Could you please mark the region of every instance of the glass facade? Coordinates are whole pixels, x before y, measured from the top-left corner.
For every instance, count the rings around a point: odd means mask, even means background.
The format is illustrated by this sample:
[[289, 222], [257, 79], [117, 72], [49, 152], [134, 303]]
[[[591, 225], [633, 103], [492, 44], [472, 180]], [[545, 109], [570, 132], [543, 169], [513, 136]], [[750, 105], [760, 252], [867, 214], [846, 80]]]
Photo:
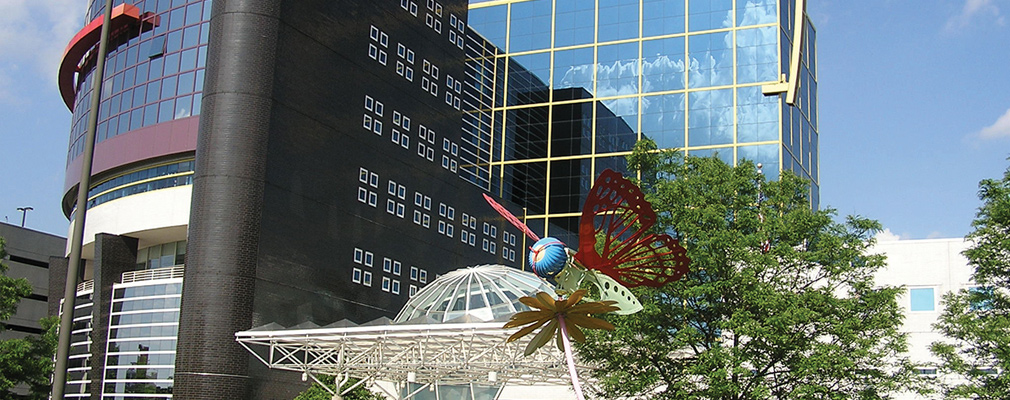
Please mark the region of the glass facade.
[[[651, 138], [662, 148], [676, 148], [691, 156], [716, 156], [731, 164], [746, 159], [763, 164], [763, 172], [772, 180], [784, 169], [811, 180], [811, 204], [818, 207], [818, 178], [815, 30], [804, 16], [800, 74], [789, 78], [795, 13], [795, 0], [556, 0], [469, 1], [468, 82], [472, 89], [464, 122], [464, 178], [526, 208], [529, 224], [564, 234], [575, 229], [580, 205], [595, 176], [605, 168], [625, 171], [623, 160], [638, 138]], [[800, 81], [794, 104], [787, 104], [785, 95], [764, 95], [763, 87], [778, 83], [781, 77]]]
[[[68, 360], [67, 381], [64, 394], [66, 398], [82, 399], [90, 397], [90, 363], [92, 355], [91, 348], [91, 343], [93, 299], [93, 289], [81, 287], [88, 286], [86, 283], [79, 285], [75, 306], [71, 337], [71, 342]], [[61, 299], [61, 313], [63, 312]]]
[[[158, 26], [139, 35], [133, 34], [114, 35], [110, 40], [96, 138], [97, 143], [127, 132], [159, 123], [200, 114], [209, 32], [209, 20], [212, 0], [139, 0], [130, 2], [142, 12], [151, 12], [157, 15]], [[89, 72], [79, 74], [76, 85], [77, 95], [74, 104], [72, 124], [67, 160], [68, 164], [82, 153], [92, 90], [95, 57], [86, 57], [80, 70]], [[87, 16], [88, 21], [102, 17], [105, 2], [92, 0]], [[122, 4], [125, 0], [116, 0], [114, 4]]]

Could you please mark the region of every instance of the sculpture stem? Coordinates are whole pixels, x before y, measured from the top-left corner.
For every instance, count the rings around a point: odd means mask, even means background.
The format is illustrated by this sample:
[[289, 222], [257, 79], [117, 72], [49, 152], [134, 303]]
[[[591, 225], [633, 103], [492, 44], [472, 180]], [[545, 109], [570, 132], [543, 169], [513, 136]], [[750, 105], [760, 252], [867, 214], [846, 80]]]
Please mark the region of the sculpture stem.
[[572, 351], [572, 346], [567, 332], [565, 320], [563, 315], [558, 315], [559, 327], [562, 338], [570, 376], [572, 380], [574, 392], [575, 392], [578, 400], [585, 400], [579, 381]]

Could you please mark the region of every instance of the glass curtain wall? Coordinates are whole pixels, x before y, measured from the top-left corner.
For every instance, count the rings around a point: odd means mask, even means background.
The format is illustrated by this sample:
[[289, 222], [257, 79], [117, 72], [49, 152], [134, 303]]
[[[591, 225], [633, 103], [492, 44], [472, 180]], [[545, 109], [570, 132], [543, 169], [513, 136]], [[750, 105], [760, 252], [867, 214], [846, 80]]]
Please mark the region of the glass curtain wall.
[[638, 138], [651, 138], [662, 148], [679, 149], [689, 156], [716, 156], [733, 165], [744, 158], [763, 164], [763, 171], [771, 180], [787, 169], [812, 181], [811, 202], [817, 208], [817, 139], [815, 45], [815, 29], [805, 20], [800, 84], [795, 106], [785, 103], [785, 95], [764, 95], [761, 88], [788, 76], [796, 0], [471, 0], [468, 21], [472, 32], [470, 60], [471, 72], [482, 77], [474, 89], [485, 94], [478, 103], [482, 128], [480, 142], [484, 151], [477, 160], [491, 190], [525, 207], [530, 227], [575, 231], [582, 202], [595, 177], [606, 167], [625, 172], [624, 159]]

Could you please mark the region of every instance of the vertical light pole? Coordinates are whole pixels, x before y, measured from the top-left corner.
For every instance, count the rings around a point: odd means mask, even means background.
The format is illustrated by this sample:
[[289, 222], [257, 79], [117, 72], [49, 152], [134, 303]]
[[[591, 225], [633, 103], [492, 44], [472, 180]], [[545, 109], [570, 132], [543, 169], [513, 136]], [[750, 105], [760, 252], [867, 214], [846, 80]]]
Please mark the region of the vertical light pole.
[[22, 216], [21, 227], [23, 228], [25, 225], [26, 216], [27, 212], [33, 210], [33, 207], [18, 207], [17, 210], [22, 212]]
[[[81, 176], [78, 187], [75, 218], [70, 251], [60, 326], [56, 362], [55, 360], [52, 394], [52, 400], [64, 400], [71, 335], [76, 296], [77, 281], [80, 267], [84, 228], [91, 174], [97, 124], [101, 97], [111, 20], [113, 0], [106, 0], [95, 69], [92, 75], [93, 81], [89, 115], [81, 167]], [[103, 371], [92, 371], [91, 374], [103, 374]]]

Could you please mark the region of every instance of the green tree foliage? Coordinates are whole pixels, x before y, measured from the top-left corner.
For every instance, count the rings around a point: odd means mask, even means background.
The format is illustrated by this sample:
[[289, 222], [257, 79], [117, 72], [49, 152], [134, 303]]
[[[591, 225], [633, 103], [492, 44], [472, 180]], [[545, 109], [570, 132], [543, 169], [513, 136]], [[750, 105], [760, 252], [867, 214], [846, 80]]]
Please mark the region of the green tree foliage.
[[941, 372], [958, 375], [958, 379], [949, 380], [944, 388], [947, 398], [998, 399], [1010, 399], [1010, 297], [1010, 213], [1010, 167], [1001, 180], [987, 179], [980, 182], [979, 196], [983, 203], [972, 224], [974, 230], [966, 237], [971, 244], [964, 254], [975, 269], [972, 278], [980, 287], [950, 293], [944, 297], [944, 310], [935, 328], [951, 340], [933, 343], [931, 351], [941, 359]]
[[[0, 399], [13, 398], [12, 388], [22, 383], [27, 385], [30, 390], [29, 399], [48, 399], [50, 384], [49, 380], [53, 369], [52, 360], [57, 344], [58, 318], [48, 317], [40, 320], [44, 331], [43, 335], [0, 341]], [[20, 299], [32, 293], [32, 287], [28, 280], [11, 278], [6, 275], [7, 266], [1, 261], [7, 257], [4, 240], [0, 237], [0, 321], [8, 320], [16, 311]], [[4, 325], [0, 322], [0, 330], [5, 329]]]
[[593, 339], [578, 349], [582, 359], [600, 367], [595, 373], [604, 397], [643, 395], [658, 399], [879, 399], [891, 392], [916, 387], [912, 366], [901, 355], [907, 348], [905, 336], [898, 331], [904, 317], [895, 299], [902, 289], [875, 286], [872, 275], [885, 264], [884, 256], [866, 254], [874, 233], [881, 229], [876, 221], [850, 216], [844, 224], [835, 223], [833, 210], [810, 210], [807, 183], [787, 172], [777, 181], [767, 182], [750, 161], [733, 168], [715, 158], [682, 158], [675, 152], [656, 152], [654, 143], [642, 141], [629, 158], [629, 167], [643, 172], [642, 188], [660, 216], [659, 228], [673, 234], [689, 252], [691, 272], [681, 280], [657, 289], [635, 288], [645, 310], [631, 315], [606, 317], [617, 326], [616, 332], [592, 332]]
[[[294, 400], [330, 400], [334, 397], [328, 390], [318, 383], [313, 383], [309, 388], [299, 394]], [[343, 396], [343, 400], [384, 400], [384, 397], [368, 390], [362, 384]], [[326, 387], [334, 391], [336, 386], [333, 381], [332, 377], [320, 377], [323, 382], [326, 382]], [[343, 385], [344, 389], [357, 383], [358, 379], [352, 379]]]

